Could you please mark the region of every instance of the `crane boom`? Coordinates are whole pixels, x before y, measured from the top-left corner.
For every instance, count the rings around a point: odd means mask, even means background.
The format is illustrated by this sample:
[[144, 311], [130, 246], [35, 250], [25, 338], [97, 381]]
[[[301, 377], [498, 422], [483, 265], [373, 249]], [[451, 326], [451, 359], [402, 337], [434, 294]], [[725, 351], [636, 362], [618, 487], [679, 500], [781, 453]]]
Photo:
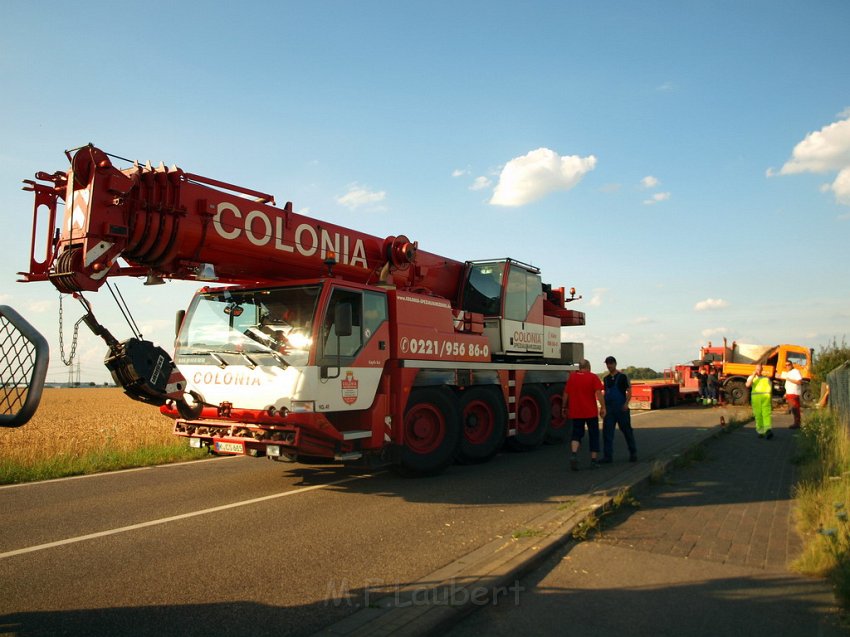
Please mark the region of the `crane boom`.
[[[112, 275], [140, 275], [189, 280], [217, 281], [225, 283], [272, 282], [323, 276], [332, 264], [336, 277], [369, 284], [391, 275], [398, 287], [421, 287], [448, 298], [454, 298], [463, 263], [422, 251], [403, 235], [381, 238], [294, 213], [290, 202], [281, 210], [269, 195], [173, 168], [134, 164], [130, 169], [118, 169], [106, 153], [90, 144], [76, 151], [66, 172], [38, 173], [36, 177], [53, 185], [25, 182], [36, 194], [34, 233], [40, 206], [48, 207], [50, 231], [43, 260], [36, 257], [34, 236], [29, 272], [21, 273], [24, 281], [50, 280], [61, 292], [95, 291]], [[65, 200], [65, 217], [57, 230], [57, 201]]]

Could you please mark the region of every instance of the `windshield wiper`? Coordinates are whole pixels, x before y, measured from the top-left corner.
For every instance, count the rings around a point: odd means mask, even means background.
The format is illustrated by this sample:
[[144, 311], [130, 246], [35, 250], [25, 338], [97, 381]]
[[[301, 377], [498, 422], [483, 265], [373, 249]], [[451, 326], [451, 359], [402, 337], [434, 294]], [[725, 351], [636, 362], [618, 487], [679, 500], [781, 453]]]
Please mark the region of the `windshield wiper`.
[[248, 366], [252, 369], [256, 368], [257, 364], [253, 359], [243, 352], [239, 352], [239, 355], [247, 361], [248, 361]]
[[208, 353], [212, 358], [218, 362], [219, 366], [219, 367], [224, 368], [229, 364], [225, 361], [219, 356], [214, 352], [208, 352]]

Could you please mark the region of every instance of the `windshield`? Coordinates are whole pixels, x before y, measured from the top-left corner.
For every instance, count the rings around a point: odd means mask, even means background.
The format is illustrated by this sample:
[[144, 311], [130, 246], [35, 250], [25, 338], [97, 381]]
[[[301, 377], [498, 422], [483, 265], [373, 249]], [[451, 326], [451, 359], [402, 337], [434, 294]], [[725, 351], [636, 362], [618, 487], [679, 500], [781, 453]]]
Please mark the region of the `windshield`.
[[791, 362], [794, 366], [799, 367], [805, 367], [807, 363], [807, 357], [805, 353], [789, 351], [787, 354], [787, 360]]
[[499, 315], [501, 310], [502, 279], [504, 274], [504, 262], [499, 262], [472, 264], [468, 272], [468, 277], [464, 291], [463, 309], [481, 313], [487, 316]]
[[267, 354], [284, 357], [289, 365], [306, 365], [312, 343], [313, 319], [321, 285], [257, 290], [222, 290], [196, 296], [177, 339], [177, 353], [190, 355], [207, 353], [256, 355]]

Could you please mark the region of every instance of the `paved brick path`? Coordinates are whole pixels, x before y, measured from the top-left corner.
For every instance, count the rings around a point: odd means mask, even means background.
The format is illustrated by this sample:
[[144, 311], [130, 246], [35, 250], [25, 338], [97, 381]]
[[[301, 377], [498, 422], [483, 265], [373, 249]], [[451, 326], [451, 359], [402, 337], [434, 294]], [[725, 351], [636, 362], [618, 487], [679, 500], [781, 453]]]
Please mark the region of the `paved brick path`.
[[799, 535], [794, 530], [792, 490], [795, 479], [792, 457], [794, 450], [791, 430], [785, 429], [784, 416], [778, 415], [777, 435], [773, 440], [759, 439], [751, 426], [724, 435], [722, 444], [709, 444], [704, 447], [704, 455], [697, 461], [674, 470], [662, 484], [653, 486], [639, 496], [640, 508], [636, 511], [626, 511], [603, 522], [603, 531], [597, 541], [654, 553], [781, 571], [798, 555], [802, 546]]
[[710, 637], [733, 635], [743, 637], [796, 637], [801, 635], [834, 636], [848, 634], [835, 623], [835, 600], [827, 582], [799, 576], [789, 570], [789, 562], [801, 552], [801, 542], [793, 522], [794, 431], [788, 429], [790, 416], [774, 413], [775, 437], [770, 441], [758, 438], [751, 424], [704, 443], [702, 457], [687, 465], [674, 468], [665, 481], [647, 486], [636, 494], [640, 507], [625, 507], [601, 519], [601, 531], [589, 541], [567, 544], [519, 582], [522, 593], [518, 600], [478, 609], [440, 637], [539, 635], [579, 635], [583, 637], [609, 637], [613, 635], [636, 635]]

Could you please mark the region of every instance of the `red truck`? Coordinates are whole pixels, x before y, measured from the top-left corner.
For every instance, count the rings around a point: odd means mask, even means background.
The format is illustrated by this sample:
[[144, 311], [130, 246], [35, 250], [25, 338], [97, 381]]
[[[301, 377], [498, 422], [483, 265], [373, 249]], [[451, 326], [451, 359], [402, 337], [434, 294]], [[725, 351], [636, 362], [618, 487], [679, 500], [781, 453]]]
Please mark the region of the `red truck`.
[[[30, 270], [19, 273], [23, 282], [46, 281], [84, 303], [86, 324], [109, 344], [105, 365], [130, 397], [155, 405], [174, 422], [174, 433], [218, 453], [264, 456], [281, 461], [322, 459], [393, 466], [408, 474], [435, 474], [452, 461], [479, 462], [491, 458], [504, 443], [523, 450], [564, 438], [567, 432], [561, 413], [561, 393], [568, 374], [583, 356], [582, 344], [562, 342], [562, 328], [584, 325], [584, 313], [565, 308], [576, 293], [544, 283], [537, 267], [509, 258], [462, 262], [425, 251], [404, 235], [377, 237], [295, 213], [290, 202], [280, 209], [271, 195], [173, 168], [134, 163], [122, 169], [115, 166], [116, 158], [90, 144], [67, 154], [71, 168], [56, 172], [40, 172], [26, 185], [35, 195]], [[85, 294], [96, 291], [117, 276], [145, 277], [150, 285], [166, 279], [194, 280], [203, 285], [184, 312], [179, 313], [174, 355], [139, 337], [120, 342], [95, 319]], [[36, 255], [38, 241], [43, 241], [45, 253]], [[38, 228], [47, 228], [47, 237], [38, 237]]]

